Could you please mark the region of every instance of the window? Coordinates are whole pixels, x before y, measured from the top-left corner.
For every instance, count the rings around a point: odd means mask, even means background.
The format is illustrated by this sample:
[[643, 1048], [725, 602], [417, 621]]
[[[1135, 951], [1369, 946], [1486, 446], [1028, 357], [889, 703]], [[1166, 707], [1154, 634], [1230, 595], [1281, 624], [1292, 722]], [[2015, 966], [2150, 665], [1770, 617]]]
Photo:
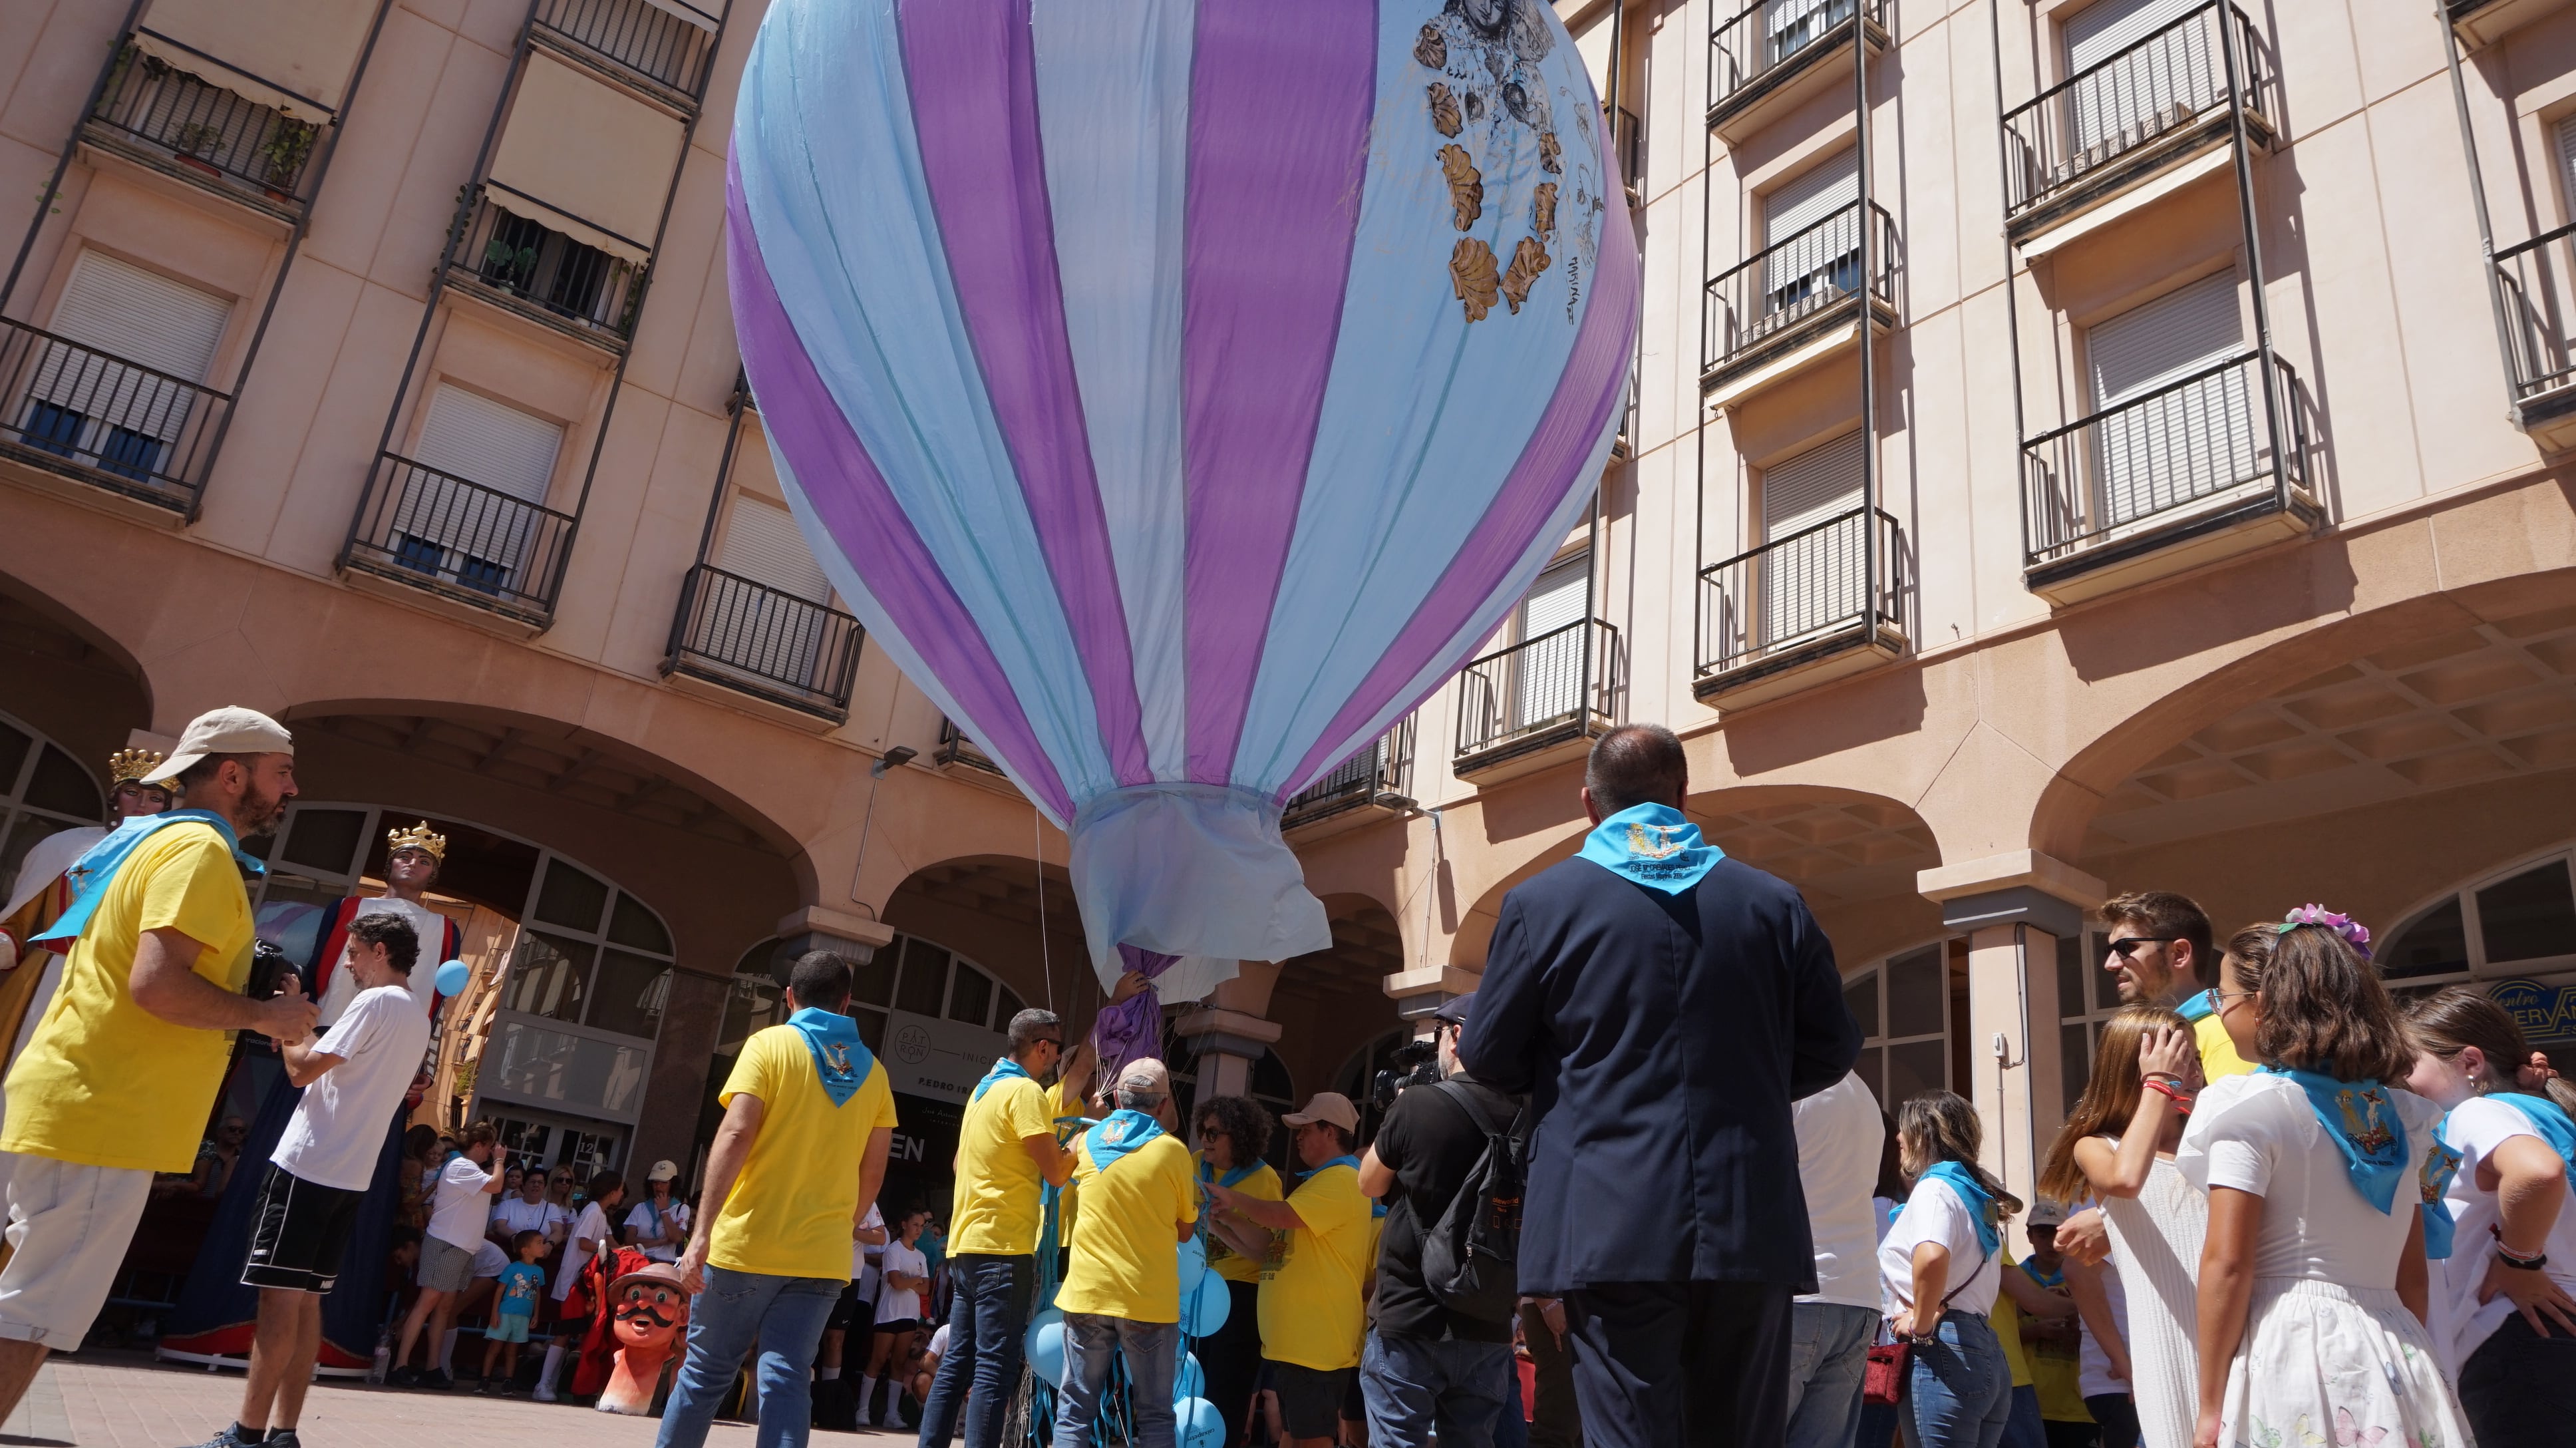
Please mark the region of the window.
[[48, 328], [75, 345], [42, 349], [18, 424], [21, 442], [138, 481], [150, 481], [176, 444], [193, 411], [230, 315], [230, 301], [92, 250], [83, 250], [76, 260]]
[[1763, 318], [1758, 330], [1769, 332], [1823, 308], [1859, 289], [1860, 246], [1859, 179], [1856, 150], [1847, 150], [1779, 186], [1764, 198]]
[[2098, 932], [2087, 931], [2058, 941], [2056, 959], [2061, 1039], [2062, 1104], [2070, 1111], [2088, 1085], [2093, 1053], [2100, 1040], [2103, 1023], [2121, 1007], [2116, 977], [2101, 964], [2107, 956], [2106, 937]]
[[2094, 513], [2099, 527], [2114, 527], [2256, 478], [2267, 462], [2257, 441], [2245, 368], [2214, 370], [2244, 349], [2236, 279], [2232, 271], [2197, 281], [2092, 327], [2086, 334], [2087, 372], [2097, 411], [2107, 414], [2094, 430]]
[[514, 583], [536, 534], [534, 509], [546, 499], [564, 433], [555, 423], [444, 382], [433, 395], [413, 456], [427, 471], [406, 471], [394, 522], [396, 561], [423, 572], [446, 575], [465, 585], [496, 593]]
[[[867, 962], [854, 962], [851, 1006], [863, 1040], [872, 1051], [883, 1049], [890, 1010], [952, 1020], [1002, 1033], [1025, 1006], [1020, 997], [981, 966], [928, 940], [898, 933], [892, 941], [875, 949]], [[780, 942], [772, 940], [752, 949], [739, 965], [718, 1050], [719, 1056], [730, 1055], [752, 1031], [782, 1020], [771, 963]]]
[[1947, 1030], [1950, 997], [1946, 941], [1910, 951], [1846, 978], [1845, 999], [1866, 1036], [1855, 1068], [1886, 1110], [1924, 1091], [1949, 1088]]
[[2127, 151], [2183, 123], [2224, 98], [2224, 62], [2212, 50], [2213, 27], [2203, 24], [2175, 25], [2208, 0], [2099, 0], [2065, 21], [2066, 75], [2080, 78], [2065, 97], [2077, 154], [2096, 161]]
[[2562, 849], [2539, 861], [2528, 861], [2473, 883], [2428, 905], [2374, 942], [2373, 959], [2385, 980], [2402, 984], [2408, 993], [2469, 980], [2552, 975], [2576, 970], [2576, 879], [2571, 879], [2569, 851]]
[[1590, 556], [1586, 551], [1552, 565], [1540, 577], [1514, 614], [1518, 642], [1529, 644], [1514, 660], [1513, 715], [1507, 729], [1527, 728], [1576, 714], [1582, 705], [1583, 630], [1574, 626], [1586, 619]]
[[0, 889], [15, 881], [28, 851], [43, 838], [69, 828], [101, 825], [105, 812], [105, 799], [97, 783], [67, 752], [19, 720], [0, 713]]
[[1760, 481], [1762, 537], [1774, 546], [1760, 562], [1763, 619], [1755, 635], [1762, 647], [1770, 647], [1831, 624], [1845, 622], [1862, 609], [1862, 525], [1821, 526], [1857, 512], [1863, 504], [1863, 470], [1869, 434], [1860, 429], [1764, 468]]

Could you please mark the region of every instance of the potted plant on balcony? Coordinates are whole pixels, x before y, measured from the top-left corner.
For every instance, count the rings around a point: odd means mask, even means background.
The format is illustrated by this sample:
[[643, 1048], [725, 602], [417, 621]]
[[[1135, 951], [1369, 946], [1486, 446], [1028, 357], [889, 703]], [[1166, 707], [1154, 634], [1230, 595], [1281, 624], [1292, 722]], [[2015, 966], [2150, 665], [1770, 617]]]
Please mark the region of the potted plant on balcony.
[[289, 204], [294, 200], [293, 191], [303, 167], [310, 158], [318, 138], [318, 126], [310, 123], [281, 119], [258, 151], [265, 163], [266, 192], [273, 200]]
[[221, 143], [224, 138], [222, 128], [214, 124], [191, 122], [179, 125], [172, 134], [177, 161], [218, 177], [224, 173], [200, 154]]

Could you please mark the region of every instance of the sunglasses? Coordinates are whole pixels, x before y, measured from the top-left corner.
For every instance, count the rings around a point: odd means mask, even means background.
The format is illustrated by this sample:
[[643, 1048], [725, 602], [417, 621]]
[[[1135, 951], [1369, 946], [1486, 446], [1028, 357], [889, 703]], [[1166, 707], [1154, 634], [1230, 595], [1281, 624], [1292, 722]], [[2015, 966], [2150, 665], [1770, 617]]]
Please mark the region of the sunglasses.
[[2106, 947], [2110, 953], [2125, 961], [2131, 958], [2134, 952], [2146, 945], [2158, 943], [2170, 943], [2180, 937], [2125, 937], [2106, 941]]

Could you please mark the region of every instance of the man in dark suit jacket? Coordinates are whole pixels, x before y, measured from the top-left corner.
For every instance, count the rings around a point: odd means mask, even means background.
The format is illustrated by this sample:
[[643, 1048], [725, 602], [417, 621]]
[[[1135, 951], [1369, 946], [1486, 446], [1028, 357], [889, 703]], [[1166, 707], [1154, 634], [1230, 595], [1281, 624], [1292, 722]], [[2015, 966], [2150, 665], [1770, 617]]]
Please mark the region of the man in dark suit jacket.
[[1582, 794], [1596, 828], [1579, 856], [1546, 870], [1506, 895], [1459, 1058], [1477, 1077], [1506, 1092], [1530, 1094], [1533, 1123], [1518, 1270], [1522, 1293], [1565, 1298], [1585, 1440], [1593, 1448], [1736, 1444], [1772, 1448], [1784, 1439], [1792, 1295], [1815, 1287], [1791, 1102], [1834, 1084], [1853, 1066], [1863, 1035], [1845, 1006], [1831, 947], [1795, 889], [1704, 844], [1680, 810], [1688, 791], [1683, 746], [1662, 726], [1628, 725], [1595, 743]]

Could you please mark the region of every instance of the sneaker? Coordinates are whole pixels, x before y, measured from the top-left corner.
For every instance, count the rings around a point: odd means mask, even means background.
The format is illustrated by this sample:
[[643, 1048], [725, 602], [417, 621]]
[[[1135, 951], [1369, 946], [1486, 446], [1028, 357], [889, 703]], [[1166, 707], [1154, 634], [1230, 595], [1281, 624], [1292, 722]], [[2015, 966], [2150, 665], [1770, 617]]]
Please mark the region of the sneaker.
[[452, 1391], [456, 1386], [454, 1378], [444, 1370], [435, 1370], [423, 1376], [421, 1383], [423, 1387], [441, 1391]]
[[[229, 1423], [209, 1440], [196, 1448], [247, 1448], [248, 1441], [240, 1436], [238, 1423]], [[291, 1432], [284, 1436], [292, 1438]], [[264, 1437], [263, 1444], [268, 1440]]]
[[399, 1388], [414, 1388], [421, 1385], [422, 1375], [419, 1369], [408, 1366], [394, 1368], [387, 1378], [388, 1385]]
[[295, 1429], [271, 1430], [265, 1441], [264, 1445], [278, 1445], [278, 1448], [300, 1448], [300, 1440]]
[[495, 1391], [495, 1381], [489, 1377], [479, 1379], [474, 1391], [480, 1395], [492, 1395]]

